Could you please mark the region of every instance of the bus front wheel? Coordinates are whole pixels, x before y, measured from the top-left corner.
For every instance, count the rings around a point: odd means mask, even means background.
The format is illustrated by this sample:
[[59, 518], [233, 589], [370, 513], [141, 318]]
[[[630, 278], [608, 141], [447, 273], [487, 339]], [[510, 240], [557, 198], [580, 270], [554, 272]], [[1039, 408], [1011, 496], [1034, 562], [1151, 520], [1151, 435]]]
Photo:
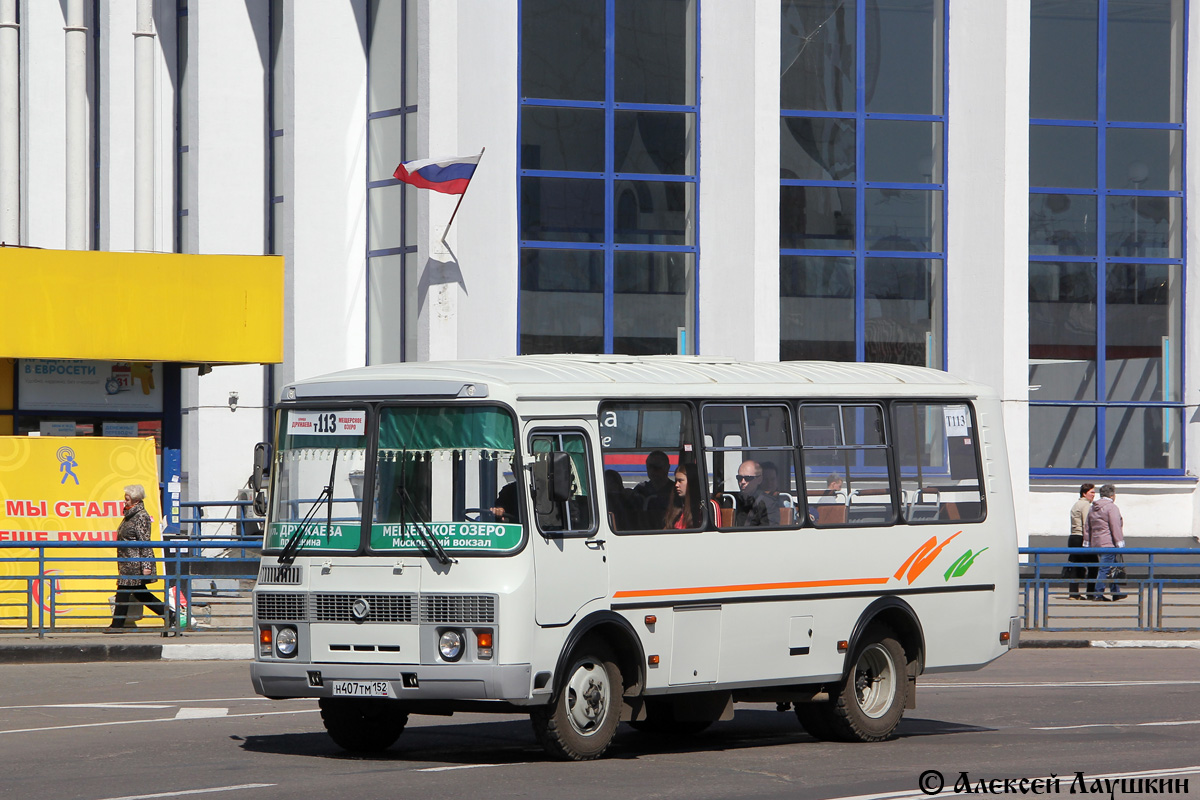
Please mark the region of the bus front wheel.
[[358, 753], [374, 753], [381, 752], [391, 746], [400, 736], [408, 720], [408, 713], [399, 709], [396, 701], [379, 699], [321, 698], [319, 702], [321, 717], [328, 734], [338, 746], [348, 751]]
[[598, 758], [610, 746], [619, 722], [623, 689], [621, 674], [609, 649], [598, 641], [583, 643], [572, 655], [555, 699], [550, 705], [531, 711], [531, 721], [538, 740], [549, 754], [563, 760], [583, 761]]
[[855, 742], [879, 742], [892, 735], [903, 714], [908, 688], [905, 652], [892, 631], [883, 625], [873, 624], [866, 629], [856, 648], [855, 656], [836, 696], [830, 702], [797, 706], [797, 716], [805, 730], [816, 738]]

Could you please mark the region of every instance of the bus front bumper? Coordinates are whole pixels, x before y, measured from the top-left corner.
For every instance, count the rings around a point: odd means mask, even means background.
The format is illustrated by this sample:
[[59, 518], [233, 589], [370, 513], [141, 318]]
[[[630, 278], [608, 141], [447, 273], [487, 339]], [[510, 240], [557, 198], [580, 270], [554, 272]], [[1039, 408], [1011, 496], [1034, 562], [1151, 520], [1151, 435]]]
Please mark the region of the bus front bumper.
[[419, 665], [388, 665], [254, 661], [251, 666], [252, 683], [257, 694], [272, 698], [316, 698], [337, 696], [335, 686], [343, 694], [346, 690], [345, 683], [371, 684], [386, 683], [390, 697], [401, 700], [500, 700], [512, 702], [528, 701], [531, 696], [531, 666], [527, 664], [498, 665], [462, 664]]

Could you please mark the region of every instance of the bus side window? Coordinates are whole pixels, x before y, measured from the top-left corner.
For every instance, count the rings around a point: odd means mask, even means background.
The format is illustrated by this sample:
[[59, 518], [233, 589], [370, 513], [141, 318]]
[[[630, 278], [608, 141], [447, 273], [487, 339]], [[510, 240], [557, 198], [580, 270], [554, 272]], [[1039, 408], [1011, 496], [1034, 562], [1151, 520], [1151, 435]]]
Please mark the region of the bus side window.
[[970, 405], [963, 402], [896, 402], [891, 407], [893, 438], [900, 481], [903, 519], [910, 524], [970, 521], [979, 521], [985, 517], [984, 497], [978, 469], [977, 435]]
[[590, 460], [585, 435], [578, 432], [553, 432], [539, 431], [530, 438], [531, 450], [534, 456], [533, 475], [534, 515], [540, 530], [545, 533], [586, 533], [595, 530], [595, 494], [592, 488]]
[[871, 404], [813, 404], [800, 405], [801, 442], [808, 520], [818, 527], [846, 525], [857, 526], [891, 525], [896, 521], [882, 407]]

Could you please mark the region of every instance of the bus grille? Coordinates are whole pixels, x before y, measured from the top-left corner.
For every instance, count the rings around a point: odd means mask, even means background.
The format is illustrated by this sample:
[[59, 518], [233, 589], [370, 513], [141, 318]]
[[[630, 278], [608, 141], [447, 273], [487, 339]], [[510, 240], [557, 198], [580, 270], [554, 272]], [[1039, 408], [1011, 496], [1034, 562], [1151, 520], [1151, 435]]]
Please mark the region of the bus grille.
[[363, 622], [384, 623], [414, 623], [414, 596], [410, 594], [330, 593], [314, 593], [311, 597], [311, 618], [313, 622], [356, 622], [351, 611], [356, 600], [363, 599], [369, 604], [369, 611]]
[[299, 593], [257, 593], [256, 598], [256, 617], [261, 620], [288, 622], [302, 622], [307, 620], [307, 605], [308, 595]]
[[296, 565], [288, 566], [274, 566], [260, 565], [258, 577], [258, 583], [266, 584], [297, 585], [301, 583], [302, 576], [301, 567]]
[[421, 599], [421, 621], [426, 623], [457, 624], [495, 623], [495, 597], [488, 595], [466, 595], [422, 594]]

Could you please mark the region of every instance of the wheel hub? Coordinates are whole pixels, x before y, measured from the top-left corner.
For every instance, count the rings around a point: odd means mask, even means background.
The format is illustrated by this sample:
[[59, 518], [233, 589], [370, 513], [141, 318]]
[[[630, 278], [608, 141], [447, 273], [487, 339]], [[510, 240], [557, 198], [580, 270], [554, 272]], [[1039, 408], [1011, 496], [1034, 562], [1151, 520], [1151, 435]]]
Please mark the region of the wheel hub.
[[567, 688], [568, 717], [573, 728], [579, 733], [585, 735], [592, 733], [601, 723], [608, 707], [609, 687], [607, 672], [599, 665], [592, 662], [579, 665], [569, 681]]

